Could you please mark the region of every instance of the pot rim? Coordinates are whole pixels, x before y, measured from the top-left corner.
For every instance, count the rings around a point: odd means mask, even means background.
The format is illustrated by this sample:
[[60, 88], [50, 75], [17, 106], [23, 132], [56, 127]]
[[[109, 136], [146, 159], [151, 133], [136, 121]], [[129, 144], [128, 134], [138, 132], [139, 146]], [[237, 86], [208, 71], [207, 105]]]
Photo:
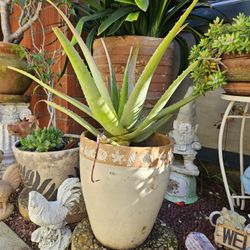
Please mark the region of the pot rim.
[[[128, 39], [132, 39], [140, 41], [142, 40], [146, 40], [152, 42], [156, 42], [160, 43], [165, 38], [155, 37], [146, 36], [132, 35], [121, 35], [119, 36], [113, 36], [103, 37], [97, 38], [95, 39], [93, 44], [100, 43], [101, 43], [101, 39], [108, 41], [109, 40], [111, 41], [115, 39], [115, 40], [119, 40], [121, 39], [123, 40]], [[173, 41], [169, 44], [168, 49], [174, 49], [174, 43]]]
[[221, 57], [223, 61], [224, 60], [229, 59], [240, 58], [244, 58], [244, 57], [248, 58], [250, 57], [250, 53], [242, 53], [236, 52], [234, 53], [223, 53]]
[[[153, 135], [156, 135], [167, 138], [169, 142], [168, 144], [159, 146], [140, 146], [142, 147], [136, 146], [130, 146], [118, 145], [104, 144], [100, 144], [104, 147], [110, 148], [118, 147], [122, 149], [131, 148], [135, 150], [139, 150], [150, 148], [157, 148], [159, 149], [168, 147], [169, 148], [173, 147], [174, 143], [172, 139], [167, 135], [160, 133], [156, 133]], [[85, 135], [90, 132], [86, 131], [85, 131], [81, 134], [80, 139], [80, 144], [83, 138], [84, 139], [95, 143], [97, 142], [91, 139], [86, 136]]]
[[[17, 144], [20, 143], [20, 140], [17, 140], [14, 144], [12, 148], [12, 150], [18, 152], [22, 152], [24, 154], [40, 154], [38, 155], [52, 154], [50, 155], [61, 153], [79, 151], [80, 147], [80, 145], [78, 145], [78, 147], [70, 149], [59, 150], [46, 152], [27, 151], [21, 150], [17, 147]], [[72, 134], [72, 137], [71, 134], [65, 134], [64, 137], [78, 138], [80, 136]]]
[[29, 51], [31, 50], [25, 46], [24, 46], [20, 44], [11, 43], [7, 42], [0, 41], [0, 52], [2, 49], [6, 49], [6, 51], [9, 50], [8, 53], [9, 54], [18, 56], [17, 55], [17, 54], [11, 51], [11, 48], [16, 46], [20, 46], [19, 47], [27, 49]]

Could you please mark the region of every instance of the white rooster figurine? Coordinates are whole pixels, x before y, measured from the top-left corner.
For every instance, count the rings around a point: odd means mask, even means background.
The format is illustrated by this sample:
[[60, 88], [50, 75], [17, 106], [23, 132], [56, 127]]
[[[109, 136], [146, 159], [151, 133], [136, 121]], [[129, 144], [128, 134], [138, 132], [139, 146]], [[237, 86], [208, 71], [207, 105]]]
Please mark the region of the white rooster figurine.
[[32, 233], [31, 240], [38, 243], [40, 249], [45, 250], [63, 250], [67, 248], [70, 243], [71, 233], [70, 229], [66, 227], [66, 223], [65, 219], [70, 209], [79, 201], [81, 193], [81, 186], [78, 178], [68, 178], [62, 183], [58, 189], [57, 197], [57, 201], [48, 201], [39, 193], [35, 191], [31, 191], [29, 194], [29, 200], [28, 205], [29, 217], [31, 221], [40, 226], [40, 227]]

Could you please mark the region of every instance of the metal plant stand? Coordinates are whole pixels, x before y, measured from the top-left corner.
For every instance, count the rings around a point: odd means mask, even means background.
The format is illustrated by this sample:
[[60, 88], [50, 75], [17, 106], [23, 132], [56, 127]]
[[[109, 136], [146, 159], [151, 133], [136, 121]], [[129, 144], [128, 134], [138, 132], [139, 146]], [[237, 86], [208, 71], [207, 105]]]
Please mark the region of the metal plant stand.
[[[229, 101], [229, 103], [224, 114], [221, 125], [219, 133], [218, 148], [219, 159], [220, 167], [225, 188], [229, 204], [231, 210], [234, 211], [234, 207], [235, 203], [239, 206], [241, 210], [244, 210], [245, 206], [245, 199], [250, 199], [250, 196], [245, 195], [244, 188], [242, 184], [241, 185], [241, 195], [231, 194], [228, 183], [224, 164], [222, 148], [224, 131], [227, 119], [230, 118], [238, 119], [242, 119], [241, 125], [240, 136], [240, 145], [239, 149], [240, 163], [240, 176], [242, 176], [244, 171], [243, 148], [244, 130], [245, 126], [245, 122], [247, 118], [250, 118], [250, 114], [247, 114], [249, 106], [250, 101], [250, 97], [246, 96], [236, 96], [224, 94], [220, 97], [224, 100]], [[231, 115], [230, 112], [236, 102], [240, 102], [244, 104], [245, 106], [244, 111], [242, 115]]]

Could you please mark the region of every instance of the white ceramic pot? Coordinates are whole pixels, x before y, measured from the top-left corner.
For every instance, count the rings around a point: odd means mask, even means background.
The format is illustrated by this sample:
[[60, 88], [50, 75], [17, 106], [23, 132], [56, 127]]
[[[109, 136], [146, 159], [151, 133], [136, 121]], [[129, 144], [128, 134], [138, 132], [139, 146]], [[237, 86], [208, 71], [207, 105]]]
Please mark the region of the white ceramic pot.
[[172, 159], [172, 145], [170, 141], [166, 136], [158, 134], [154, 135], [148, 143], [154, 146], [140, 147], [135, 147], [115, 146], [104, 144], [100, 144], [96, 163], [93, 170], [93, 160], [95, 156], [96, 148], [96, 142], [89, 139], [83, 134], [81, 137], [80, 150], [80, 170], [83, 194], [91, 226], [94, 234], [99, 241], [105, 246], [116, 249], [128, 249], [133, 248], [143, 243], [151, 231], [162, 203], [168, 182], [170, 170], [169, 166]]

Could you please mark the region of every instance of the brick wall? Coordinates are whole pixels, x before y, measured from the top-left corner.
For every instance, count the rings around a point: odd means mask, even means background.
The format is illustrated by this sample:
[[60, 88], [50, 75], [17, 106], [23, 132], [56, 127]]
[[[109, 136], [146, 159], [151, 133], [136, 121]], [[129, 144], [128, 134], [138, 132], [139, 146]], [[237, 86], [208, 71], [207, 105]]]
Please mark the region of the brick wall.
[[[51, 53], [57, 48], [60, 48], [60, 45], [58, 41], [54, 42], [56, 39], [55, 35], [53, 34], [52, 27], [57, 26], [62, 23], [60, 18], [56, 11], [53, 7], [49, 5], [45, 5], [40, 16], [40, 19], [43, 24], [45, 33], [45, 50]], [[67, 68], [67, 69], [65, 74], [61, 80], [61, 87], [57, 88], [61, 91], [71, 96], [76, 98], [81, 101], [84, 101], [82, 94], [75, 75], [70, 65]], [[80, 134], [84, 129], [67, 116], [60, 112], [56, 112], [57, 126], [65, 133], [71, 133]], [[47, 111], [47, 108], [45, 103], [42, 102], [37, 105], [35, 112], [39, 119], [41, 127], [45, 127], [49, 120], [49, 115]], [[31, 96], [31, 108], [34, 113], [34, 107], [37, 102], [45, 98], [46, 96], [41, 88], [34, 93], [35, 84], [33, 84], [26, 94]], [[42, 38], [43, 38], [41, 26], [38, 21], [33, 25], [33, 35], [35, 43], [38, 47], [42, 42]], [[16, 6], [14, 9], [11, 22], [12, 28], [14, 31], [18, 26], [18, 18], [20, 13], [20, 9]], [[33, 46], [31, 38], [31, 32], [29, 29], [25, 34], [21, 44], [27, 47], [32, 50]], [[62, 57], [55, 66], [55, 70], [62, 69], [65, 61], [65, 57]], [[61, 104], [69, 108], [73, 109], [72, 105], [67, 104], [66, 102], [55, 97], [55, 101], [59, 104]], [[80, 115], [86, 116], [84, 113]], [[85, 118], [88, 120], [90, 118]]]

